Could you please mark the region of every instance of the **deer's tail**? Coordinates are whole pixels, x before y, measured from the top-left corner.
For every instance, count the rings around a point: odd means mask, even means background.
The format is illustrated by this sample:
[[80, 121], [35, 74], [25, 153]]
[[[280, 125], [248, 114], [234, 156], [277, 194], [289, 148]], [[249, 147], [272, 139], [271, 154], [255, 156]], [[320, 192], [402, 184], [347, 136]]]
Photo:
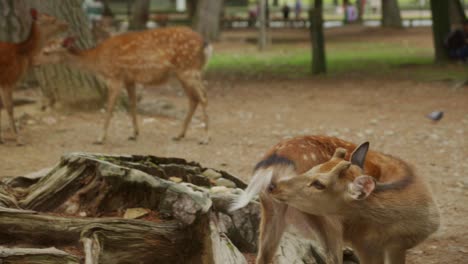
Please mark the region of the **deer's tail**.
[[205, 41], [203, 47], [203, 60], [204, 66], [205, 68], [208, 63], [208, 62], [212, 56], [213, 52], [213, 47], [209, 42]]
[[246, 206], [254, 197], [267, 188], [271, 181], [273, 173], [273, 171], [270, 167], [270, 169], [260, 169], [255, 172], [248, 186], [244, 192], [240, 196], [236, 198], [231, 206], [230, 205], [229, 211], [234, 211], [241, 208]]

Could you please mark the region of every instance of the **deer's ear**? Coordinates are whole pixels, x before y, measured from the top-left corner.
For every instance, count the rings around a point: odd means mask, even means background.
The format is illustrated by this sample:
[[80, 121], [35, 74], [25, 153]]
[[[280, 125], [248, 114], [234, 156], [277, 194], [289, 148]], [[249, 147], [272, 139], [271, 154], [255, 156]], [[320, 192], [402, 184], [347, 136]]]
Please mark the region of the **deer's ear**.
[[360, 176], [356, 178], [353, 182], [349, 184], [348, 193], [348, 195], [351, 199], [356, 200], [361, 200], [365, 199], [375, 190], [376, 184], [375, 180], [373, 177], [364, 175], [365, 176]]
[[30, 9], [30, 14], [33, 20], [37, 20], [38, 16], [38, 12], [35, 8], [31, 8], [33, 9]]
[[73, 46], [75, 42], [76, 38], [72, 36], [65, 38], [62, 43], [62, 46], [65, 48], [69, 48]]
[[361, 144], [353, 151], [353, 152], [350, 159], [351, 163], [358, 166], [363, 169], [364, 167], [366, 157], [368, 152], [369, 146], [369, 142], [365, 142]]

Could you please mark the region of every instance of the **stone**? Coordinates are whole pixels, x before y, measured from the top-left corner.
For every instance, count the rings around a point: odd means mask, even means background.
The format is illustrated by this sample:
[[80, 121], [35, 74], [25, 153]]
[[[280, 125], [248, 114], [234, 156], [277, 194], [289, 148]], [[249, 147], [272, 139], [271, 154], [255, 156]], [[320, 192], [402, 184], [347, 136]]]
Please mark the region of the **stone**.
[[222, 177], [222, 174], [212, 169], [208, 169], [206, 170], [201, 174], [208, 178], [212, 180], [216, 180]]
[[177, 177], [169, 177], [169, 180], [176, 183], [179, 183], [183, 181], [181, 178]]
[[45, 124], [49, 125], [53, 125], [57, 124], [57, 119], [53, 117], [46, 117], [42, 120]]
[[236, 184], [232, 181], [227, 179], [221, 178], [220, 178], [216, 180], [215, 184], [218, 186], [224, 186], [230, 188], [236, 188]]
[[126, 219], [137, 219], [147, 215], [147, 213], [148, 215], [150, 210], [145, 208], [127, 208], [125, 212], [123, 217]]
[[210, 193], [225, 193], [229, 192], [229, 189], [225, 186], [215, 186], [210, 189]]

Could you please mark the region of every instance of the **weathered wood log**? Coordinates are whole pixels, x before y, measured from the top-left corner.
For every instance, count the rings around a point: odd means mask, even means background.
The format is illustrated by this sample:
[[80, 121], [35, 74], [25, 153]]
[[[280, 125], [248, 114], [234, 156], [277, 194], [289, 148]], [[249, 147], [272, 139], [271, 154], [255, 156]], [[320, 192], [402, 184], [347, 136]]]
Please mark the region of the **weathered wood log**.
[[10, 248], [0, 247], [0, 263], [17, 264], [78, 264], [80, 263], [80, 259], [61, 250], [54, 248], [37, 249], [35, 248]]
[[[239, 252], [255, 252], [257, 247], [259, 216], [259, 204], [254, 201], [243, 209], [233, 212], [226, 210], [234, 197], [246, 187], [245, 183], [223, 171], [203, 168], [197, 163], [174, 158], [160, 158], [152, 156], [114, 156], [95, 154], [73, 153], [64, 156], [56, 167], [39, 175], [9, 179], [0, 187], [0, 244], [26, 243], [35, 247], [46, 246], [61, 247], [65, 245], [79, 247], [84, 253], [86, 263], [245, 263], [247, 259]], [[275, 263], [320, 263], [319, 246], [312, 241], [302, 240], [289, 233], [281, 243]], [[143, 219], [122, 219], [134, 208], [139, 208], [144, 212], [135, 216]]]

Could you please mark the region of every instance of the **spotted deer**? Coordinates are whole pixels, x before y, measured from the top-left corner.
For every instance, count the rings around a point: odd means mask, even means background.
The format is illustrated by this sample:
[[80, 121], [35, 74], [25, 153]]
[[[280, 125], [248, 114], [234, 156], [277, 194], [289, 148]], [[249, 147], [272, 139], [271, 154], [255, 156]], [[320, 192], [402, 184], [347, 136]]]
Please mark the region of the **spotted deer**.
[[[13, 93], [16, 84], [27, 71], [31, 65], [34, 57], [39, 53], [49, 40], [66, 31], [68, 27], [67, 23], [56, 18], [43, 13], [39, 13], [36, 9], [31, 9], [30, 13], [33, 20], [29, 33], [26, 39], [20, 43], [0, 42], [0, 91], [3, 107], [7, 112], [11, 128], [14, 134], [17, 145], [24, 144], [19, 135], [14, 118]], [[3, 143], [1, 132], [1, 108], [0, 111], [0, 144]]]
[[207, 99], [205, 87], [202, 78], [202, 71], [210, 56], [212, 50], [211, 45], [207, 44], [200, 35], [187, 27], [169, 27], [165, 28], [127, 33], [111, 37], [103, 41], [94, 48], [83, 50], [78, 49], [74, 44], [74, 38], [68, 38], [63, 41], [63, 46], [51, 45], [42, 52], [36, 59], [36, 64], [59, 63], [64, 63], [95, 74], [106, 82], [108, 91], [107, 113], [105, 118], [103, 131], [96, 143], [101, 144], [106, 141], [108, 128], [116, 101], [122, 88], [126, 88], [130, 102], [129, 112], [132, 120], [133, 128], [133, 134], [129, 139], [136, 140], [139, 134], [139, 129], [136, 114], [136, 95], [135, 84], [160, 84], [164, 82], [173, 74], [180, 82], [189, 100], [189, 108], [184, 120], [182, 130], [174, 139], [179, 140], [185, 136], [187, 128], [198, 105], [201, 104], [203, 112], [203, 119], [205, 126], [205, 135], [201, 143], [207, 143], [209, 139], [208, 130]]
[[286, 226], [294, 226], [303, 234], [315, 236], [325, 248], [326, 263], [342, 263], [342, 246], [349, 245], [354, 249], [363, 264], [388, 264], [405, 263], [405, 251], [415, 246], [437, 230], [439, 223], [439, 214], [430, 192], [423, 179], [417, 176], [409, 165], [400, 159], [374, 151], [369, 151], [367, 142], [359, 146], [334, 137], [314, 136], [304, 136], [281, 142], [268, 152], [255, 168], [254, 175], [247, 189], [238, 199], [230, 210], [234, 210], [244, 206], [259, 192], [262, 209], [259, 244], [257, 263], [269, 263], [273, 257]]

